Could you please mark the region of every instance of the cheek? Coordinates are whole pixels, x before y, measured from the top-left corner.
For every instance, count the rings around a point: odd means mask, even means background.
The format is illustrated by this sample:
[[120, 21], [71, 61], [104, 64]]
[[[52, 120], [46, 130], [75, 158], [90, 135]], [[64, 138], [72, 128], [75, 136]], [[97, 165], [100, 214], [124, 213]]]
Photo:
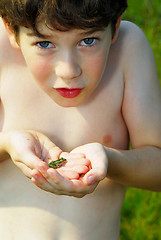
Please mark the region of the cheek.
[[29, 49], [29, 50], [22, 47], [21, 46], [21, 50], [25, 60], [28, 68], [32, 74], [35, 80], [36, 79], [38, 81], [42, 81], [48, 78], [51, 72], [51, 60], [46, 58], [46, 59], [40, 56], [36, 56], [35, 52]]
[[92, 65], [93, 73], [95, 75], [99, 76], [100, 75], [101, 76], [104, 71], [105, 66], [106, 62], [105, 59], [99, 58], [95, 60]]
[[88, 67], [88, 73], [90, 76], [91, 81], [92, 79], [93, 84], [97, 84], [100, 80], [104, 72], [105, 67], [107, 60], [107, 55], [103, 54], [100, 54], [96, 57], [95, 57], [88, 61], [87, 65]]
[[32, 74], [37, 81], [42, 82], [48, 79], [50, 75], [52, 70], [52, 66], [50, 65], [48, 61], [44, 61], [36, 59], [34, 59], [28, 63], [28, 67], [29, 67]]

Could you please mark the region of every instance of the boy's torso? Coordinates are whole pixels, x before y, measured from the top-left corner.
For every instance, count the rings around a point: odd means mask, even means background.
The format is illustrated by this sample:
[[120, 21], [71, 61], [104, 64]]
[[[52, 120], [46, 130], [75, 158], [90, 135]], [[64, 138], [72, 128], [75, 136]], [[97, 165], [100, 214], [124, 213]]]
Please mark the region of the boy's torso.
[[[1, 120], [1, 127], [2, 131], [7, 131], [15, 129], [28, 129], [37, 130], [45, 134], [57, 145], [64, 151], [70, 151], [76, 147], [91, 142], [98, 142], [106, 146], [115, 148], [124, 149], [128, 149], [128, 132], [121, 112], [124, 90], [123, 70], [121, 58], [122, 51], [121, 42], [112, 46], [104, 75], [100, 84], [88, 101], [88, 102], [77, 108], [62, 108], [57, 105], [37, 86], [27, 69], [20, 52], [11, 48], [6, 36], [2, 34], [0, 41], [2, 42], [0, 51], [2, 51], [0, 62], [1, 68], [1, 79], [0, 86], [1, 104], [0, 108]], [[124, 196], [125, 188], [109, 180], [105, 180], [99, 185], [94, 193], [81, 199], [77, 199], [70, 197], [56, 196], [38, 189], [18, 170], [11, 160], [7, 160], [0, 164], [0, 233], [4, 240], [17, 239], [34, 239], [63, 240], [67, 239], [74, 240], [86, 239], [93, 240], [104, 239], [117, 240], [119, 232], [119, 215]]]

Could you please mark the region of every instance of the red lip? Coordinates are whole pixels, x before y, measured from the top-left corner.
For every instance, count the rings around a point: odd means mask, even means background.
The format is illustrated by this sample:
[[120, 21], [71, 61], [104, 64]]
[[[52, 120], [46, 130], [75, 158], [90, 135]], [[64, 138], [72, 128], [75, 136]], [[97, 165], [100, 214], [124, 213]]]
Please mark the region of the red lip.
[[76, 97], [81, 93], [82, 89], [83, 88], [66, 89], [68, 88], [57, 88], [56, 90], [62, 97], [67, 98], [72, 98]]

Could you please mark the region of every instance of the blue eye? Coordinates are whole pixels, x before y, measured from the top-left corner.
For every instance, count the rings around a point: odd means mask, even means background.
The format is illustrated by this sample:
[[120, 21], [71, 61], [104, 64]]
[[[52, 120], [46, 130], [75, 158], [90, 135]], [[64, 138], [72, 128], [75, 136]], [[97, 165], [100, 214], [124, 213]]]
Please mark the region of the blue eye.
[[87, 39], [83, 39], [80, 43], [81, 46], [90, 46], [88, 47], [93, 46], [94, 46], [96, 42], [96, 38], [85, 38]]
[[47, 41], [40, 41], [42, 42], [37, 42], [36, 45], [41, 48], [44, 49], [48, 49], [53, 47], [53, 44], [51, 42]]

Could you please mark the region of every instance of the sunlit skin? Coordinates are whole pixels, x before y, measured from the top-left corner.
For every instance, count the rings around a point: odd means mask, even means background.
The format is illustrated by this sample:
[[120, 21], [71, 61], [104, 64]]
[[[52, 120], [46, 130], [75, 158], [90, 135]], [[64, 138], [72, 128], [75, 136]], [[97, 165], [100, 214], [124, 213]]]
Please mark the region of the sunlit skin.
[[[20, 41], [20, 47], [30, 70], [40, 86], [56, 103], [64, 107], [73, 107], [78, 106], [86, 101], [93, 92], [99, 83], [104, 71], [105, 66], [111, 42], [111, 28], [110, 26], [101, 31], [93, 32], [93, 34], [88, 33], [88, 30], [73, 30], [65, 32], [53, 31], [45, 25], [38, 28], [41, 34], [49, 36], [43, 39], [32, 35], [31, 30], [23, 27], [21, 28], [19, 37]], [[61, 89], [79, 89], [81, 90], [76, 97], [70, 98], [65, 98], [60, 95], [56, 89]]]
[[[41, 38], [34, 35], [32, 30], [21, 26], [17, 42], [10, 28], [0, 20], [0, 92], [1, 96], [0, 107], [0, 190], [0, 235], [2, 239], [30, 240], [64, 240], [68, 239], [73, 240], [118, 240], [120, 229], [120, 214], [127, 186], [131, 186], [156, 191], [160, 190], [160, 153], [161, 133], [160, 124], [161, 120], [160, 107], [161, 97], [154, 57], [144, 34], [137, 26], [129, 22], [122, 21], [119, 29], [119, 20], [116, 26], [116, 34], [112, 40], [110, 25], [102, 31], [97, 31], [92, 33], [87, 30], [74, 29], [66, 32], [61, 32], [50, 29], [40, 22], [38, 26], [40, 32], [48, 36]], [[68, 159], [64, 164], [55, 169], [49, 167], [48, 163], [62, 158]], [[129, 151], [129, 137], [133, 148]], [[60, 165], [57, 161], [56, 167]]]

